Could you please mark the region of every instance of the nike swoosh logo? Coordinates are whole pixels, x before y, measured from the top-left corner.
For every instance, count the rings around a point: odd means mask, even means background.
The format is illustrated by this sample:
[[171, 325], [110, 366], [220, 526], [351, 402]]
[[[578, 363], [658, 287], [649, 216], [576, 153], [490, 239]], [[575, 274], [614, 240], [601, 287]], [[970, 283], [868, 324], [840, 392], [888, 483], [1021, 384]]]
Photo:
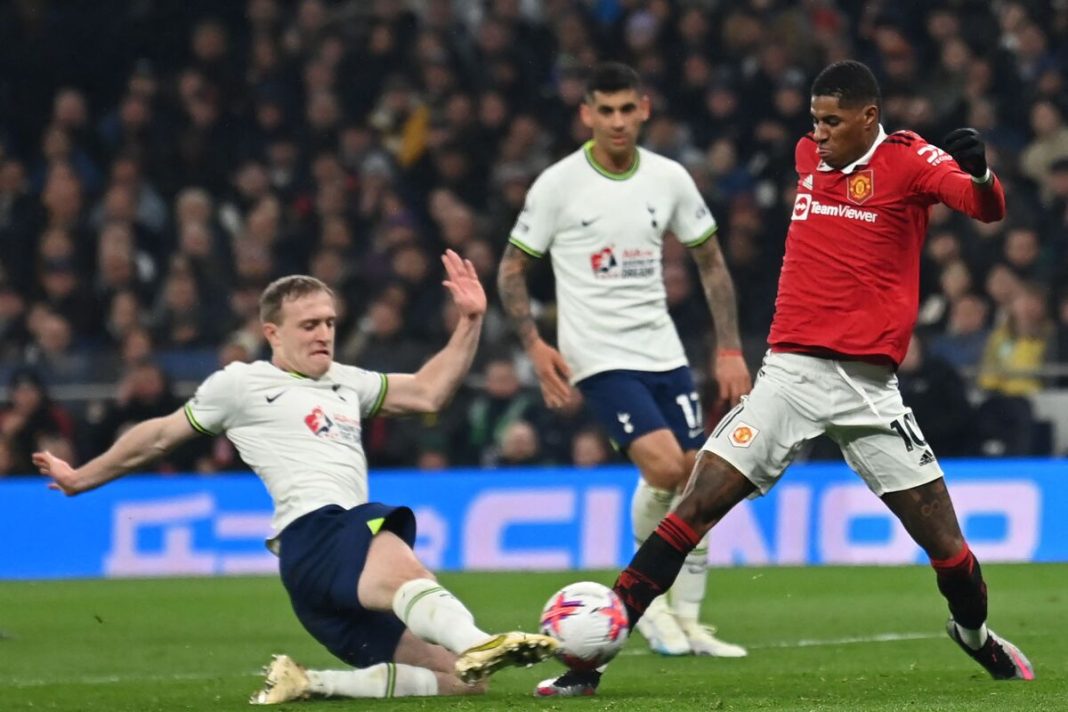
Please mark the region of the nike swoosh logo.
[[270, 395], [266, 396], [266, 400], [268, 404], [272, 403], [287, 391], [284, 390], [277, 393], [272, 396]]
[[581, 224], [583, 227], [587, 227], [600, 219], [600, 215], [591, 219], [585, 219], [581, 220]]

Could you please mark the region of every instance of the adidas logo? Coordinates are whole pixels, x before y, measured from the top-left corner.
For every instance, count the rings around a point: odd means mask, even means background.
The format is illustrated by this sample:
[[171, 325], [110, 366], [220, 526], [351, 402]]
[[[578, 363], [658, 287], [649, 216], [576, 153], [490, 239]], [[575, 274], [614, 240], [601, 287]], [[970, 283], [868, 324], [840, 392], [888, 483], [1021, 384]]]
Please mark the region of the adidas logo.
[[813, 178], [812, 174], [808, 174], [801, 180], [801, 187], [809, 190], [813, 190]]
[[933, 455], [930, 450], [925, 450], [921, 456], [918, 465], [923, 466], [933, 463], [935, 461], [935, 457]]

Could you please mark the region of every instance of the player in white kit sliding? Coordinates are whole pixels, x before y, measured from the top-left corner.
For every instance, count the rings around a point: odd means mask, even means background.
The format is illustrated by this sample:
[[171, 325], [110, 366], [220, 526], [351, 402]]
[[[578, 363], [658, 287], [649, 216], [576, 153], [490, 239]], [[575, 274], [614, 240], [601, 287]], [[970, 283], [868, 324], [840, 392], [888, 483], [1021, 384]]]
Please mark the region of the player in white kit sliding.
[[447, 345], [414, 374], [375, 373], [333, 362], [336, 314], [332, 291], [319, 280], [305, 276], [283, 277], [268, 286], [261, 297], [261, 321], [272, 351], [271, 361], [232, 364], [208, 377], [185, 407], [169, 415], [144, 421], [123, 434], [106, 452], [78, 469], [45, 451], [34, 454], [34, 463], [54, 481], [50, 486], [71, 495], [91, 490], [136, 469], [198, 434], [226, 433], [242, 457], [265, 484], [274, 502], [273, 535], [267, 546], [280, 557], [280, 573], [298, 618], [308, 631], [334, 655], [357, 669], [338, 671], [308, 671], [283, 654], [267, 665], [264, 688], [252, 696], [252, 704], [272, 704], [313, 697], [381, 697], [465, 694], [485, 690], [479, 682], [501, 667], [534, 663], [551, 656], [556, 644], [549, 637], [516, 632], [494, 635], [480, 631], [466, 607], [440, 584], [413, 554], [416, 523], [411, 509], [368, 501], [367, 464], [361, 441], [362, 420], [376, 415], [435, 412], [447, 403], [470, 367], [479, 339], [487, 299], [471, 264], [450, 250], [443, 256], [448, 288], [462, 317]]
[[[696, 261], [715, 326], [717, 350], [715, 374], [721, 397], [734, 403], [751, 388], [750, 377], [741, 353], [733, 286], [715, 236], [717, 225], [688, 172], [679, 163], [636, 146], [641, 127], [649, 115], [649, 98], [642, 93], [638, 75], [627, 65], [606, 63], [593, 68], [580, 114], [594, 139], [545, 170], [531, 186], [499, 267], [498, 286], [502, 301], [537, 372], [546, 404], [556, 408], [568, 400], [571, 383], [578, 387], [613, 440], [637, 466], [641, 475], [632, 503], [632, 522], [638, 544], [646, 538], [669, 510], [705, 437], [701, 406], [682, 345], [668, 311], [661, 267], [663, 238], [669, 230], [688, 248]], [[656, 652], [672, 655], [695, 654], [732, 657], [745, 656], [745, 648], [716, 639], [711, 628], [698, 623], [698, 612], [705, 593], [707, 549], [705, 543], [693, 551], [671, 594], [671, 607], [661, 598], [647, 612], [639, 629]], [[529, 264], [549, 253], [556, 282], [559, 352], [540, 338], [534, 323], [524, 276]], [[592, 694], [596, 685], [574, 684], [568, 676], [540, 684], [536, 692], [542, 696]]]

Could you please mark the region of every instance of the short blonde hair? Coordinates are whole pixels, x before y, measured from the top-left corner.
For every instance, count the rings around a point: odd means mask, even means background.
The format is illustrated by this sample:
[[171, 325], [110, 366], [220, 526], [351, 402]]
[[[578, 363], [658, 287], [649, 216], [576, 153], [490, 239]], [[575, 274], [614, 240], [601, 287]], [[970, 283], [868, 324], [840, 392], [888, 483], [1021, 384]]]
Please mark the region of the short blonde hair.
[[260, 319], [262, 323], [280, 323], [282, 304], [288, 300], [294, 300], [318, 292], [324, 292], [333, 297], [333, 291], [322, 281], [314, 277], [306, 275], [290, 275], [276, 280], [267, 286], [261, 295], [259, 302]]

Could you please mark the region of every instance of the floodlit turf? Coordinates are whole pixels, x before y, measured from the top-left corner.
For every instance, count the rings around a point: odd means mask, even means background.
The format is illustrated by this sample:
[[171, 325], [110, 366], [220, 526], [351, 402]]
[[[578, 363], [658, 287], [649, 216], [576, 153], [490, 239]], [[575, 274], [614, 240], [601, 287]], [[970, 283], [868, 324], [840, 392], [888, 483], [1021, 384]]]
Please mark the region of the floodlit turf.
[[[1032, 683], [993, 682], [943, 635], [944, 606], [925, 567], [891, 568], [731, 569], [712, 572], [708, 613], [726, 639], [750, 646], [750, 658], [735, 660], [668, 658], [650, 655], [637, 634], [613, 664], [597, 698], [543, 701], [529, 697], [534, 683], [563, 669], [554, 661], [529, 670], [506, 670], [495, 677], [490, 694], [480, 698], [302, 702], [279, 707], [283, 710], [668, 710], [683, 712], [691, 710], [1068, 710], [1068, 565], [985, 566], [992, 595], [992, 625], [1031, 656], [1039, 679]], [[0, 711], [45, 710], [128, 712], [247, 709], [245, 700], [260, 682], [256, 672], [272, 653], [284, 651], [312, 666], [339, 666], [298, 627], [277, 578], [0, 583]], [[442, 581], [467, 601], [486, 630], [533, 628], [544, 600], [559, 586], [584, 577], [611, 583], [612, 573], [442, 575]]]

